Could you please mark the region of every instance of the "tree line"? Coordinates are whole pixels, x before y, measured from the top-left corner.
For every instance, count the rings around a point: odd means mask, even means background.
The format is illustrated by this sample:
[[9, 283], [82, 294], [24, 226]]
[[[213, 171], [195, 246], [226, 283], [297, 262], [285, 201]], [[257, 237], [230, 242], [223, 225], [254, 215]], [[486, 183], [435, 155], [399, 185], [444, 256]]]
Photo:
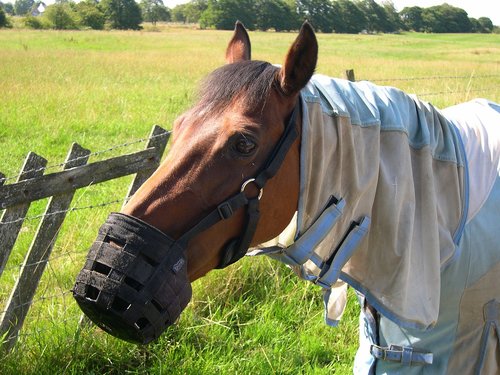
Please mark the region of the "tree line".
[[379, 4], [373, 0], [194, 0], [170, 9], [165, 6], [161, 0], [142, 0], [138, 3], [134, 0], [84, 0], [77, 3], [71, 0], [56, 0], [55, 4], [47, 6], [42, 16], [35, 16], [41, 1], [29, 0], [16, 0], [14, 4], [0, 2], [0, 27], [7, 26], [9, 21], [5, 14], [25, 16], [24, 22], [28, 27], [37, 28], [76, 29], [82, 28], [101, 29], [140, 29], [143, 22], [150, 22], [154, 24], [161, 21], [170, 21], [188, 23], [198, 23], [203, 30], [208, 28], [229, 30], [233, 28], [235, 20], [241, 20], [249, 30], [267, 30], [286, 31], [297, 30], [306, 18], [317, 31], [327, 33], [368, 33], [408, 31], [439, 33], [467, 33], [471, 32], [484, 33], [499, 32], [488, 17], [470, 18], [463, 9], [446, 4], [424, 8], [416, 6], [406, 7], [398, 13], [391, 1]]
[[[54, 4], [46, 6], [42, 1], [28, 0], [16, 0], [13, 5], [8, 3], [4, 4], [0, 3], [0, 9], [3, 7], [6, 12], [12, 15], [23, 16], [25, 26], [36, 29], [92, 29], [101, 30], [106, 28], [111, 29], [133, 29], [137, 30], [141, 28], [141, 24], [144, 20], [143, 13], [146, 14], [147, 10], [143, 10], [143, 4], [152, 0], [142, 0], [139, 4], [134, 0], [84, 0], [77, 2], [70, 0], [57, 0]], [[44, 9], [43, 13], [38, 13], [41, 5]], [[158, 0], [162, 5], [162, 1]]]
[[482, 17], [478, 19], [468, 17], [465, 10], [446, 4], [425, 8], [416, 6], [404, 8], [401, 12], [397, 12], [392, 2], [388, 1], [379, 4], [373, 0], [193, 0], [186, 4], [175, 7], [172, 11], [172, 19], [178, 22], [199, 23], [201, 28], [232, 29], [236, 19], [241, 20], [248, 29], [286, 31], [297, 30], [306, 18], [317, 31], [328, 33], [334, 32], [338, 33], [383, 32], [412, 31], [442, 33], [466, 33], [473, 32], [490, 33], [494, 31], [494, 25], [488, 17]]

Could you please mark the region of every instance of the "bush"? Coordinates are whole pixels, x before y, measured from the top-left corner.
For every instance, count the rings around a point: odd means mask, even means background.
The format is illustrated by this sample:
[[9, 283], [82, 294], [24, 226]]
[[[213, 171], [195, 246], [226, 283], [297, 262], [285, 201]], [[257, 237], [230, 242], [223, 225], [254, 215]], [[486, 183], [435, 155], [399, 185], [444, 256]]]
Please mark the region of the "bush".
[[49, 24], [48, 26], [46, 22], [43, 22], [43, 19], [40, 17], [36, 17], [29, 15], [31, 16], [26, 16], [24, 19], [24, 24], [27, 28], [36, 29], [44, 29], [49, 28]]
[[60, 3], [58, 4], [54, 4], [47, 7], [43, 16], [45, 18], [49, 21], [53, 28], [61, 30], [74, 29], [78, 28], [76, 19], [76, 15], [72, 8], [68, 4], [64, 3]]
[[92, 1], [84, 1], [77, 3], [75, 7], [80, 26], [84, 27], [88, 27], [92, 29], [99, 30], [104, 29], [105, 21], [106, 21], [104, 13], [95, 2], [91, 0]]
[[9, 23], [5, 11], [0, 6], [0, 28], [4, 27], [8, 27]]

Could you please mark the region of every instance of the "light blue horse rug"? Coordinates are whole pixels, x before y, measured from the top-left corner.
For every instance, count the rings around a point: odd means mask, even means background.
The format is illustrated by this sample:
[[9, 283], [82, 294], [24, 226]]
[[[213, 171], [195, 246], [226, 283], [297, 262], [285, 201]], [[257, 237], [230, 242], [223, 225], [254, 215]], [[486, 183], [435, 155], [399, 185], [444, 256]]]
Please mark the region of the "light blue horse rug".
[[352, 82], [316, 75], [301, 93], [303, 115], [301, 152], [301, 179], [299, 204], [296, 216], [280, 237], [249, 254], [265, 254], [286, 263], [303, 278], [323, 287], [327, 323], [334, 326], [341, 317], [346, 301], [347, 283], [357, 291], [361, 302], [360, 345], [354, 364], [355, 374], [499, 374], [500, 368], [500, 106], [485, 100], [476, 100], [441, 110], [393, 88], [376, 86], [367, 82]]

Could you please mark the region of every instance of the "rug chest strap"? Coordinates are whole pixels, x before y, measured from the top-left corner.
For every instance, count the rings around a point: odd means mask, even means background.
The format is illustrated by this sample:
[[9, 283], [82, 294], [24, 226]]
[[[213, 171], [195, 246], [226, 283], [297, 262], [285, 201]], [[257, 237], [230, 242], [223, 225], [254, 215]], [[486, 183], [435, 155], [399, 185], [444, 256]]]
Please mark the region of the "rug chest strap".
[[372, 344], [370, 348], [370, 352], [375, 358], [386, 361], [397, 362], [407, 366], [416, 365], [428, 365], [432, 364], [433, 360], [433, 353], [416, 350], [414, 348], [405, 346], [391, 345], [388, 347], [384, 347]]

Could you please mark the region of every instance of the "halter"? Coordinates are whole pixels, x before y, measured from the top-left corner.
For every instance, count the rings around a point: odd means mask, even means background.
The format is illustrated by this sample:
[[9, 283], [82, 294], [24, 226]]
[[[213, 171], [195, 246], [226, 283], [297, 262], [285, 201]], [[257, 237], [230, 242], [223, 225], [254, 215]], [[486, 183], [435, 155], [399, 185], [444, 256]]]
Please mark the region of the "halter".
[[[239, 193], [220, 203], [217, 207], [177, 240], [180, 246], [186, 248], [189, 240], [220, 221], [228, 219], [241, 207], [247, 206], [244, 230], [241, 236], [232, 240], [224, 247], [221, 261], [216, 268], [220, 269], [224, 268], [240, 259], [246, 254], [255, 233], [260, 216], [259, 207], [259, 202], [263, 194], [263, 190], [267, 181], [275, 175], [281, 166], [290, 148], [298, 136], [298, 132], [296, 128], [295, 124], [300, 107], [300, 99], [294, 108], [289, 120], [279, 141], [274, 148], [261, 170], [256, 176], [245, 181], [242, 185]], [[257, 196], [253, 197], [247, 197], [245, 190], [249, 184], [254, 184], [257, 188], [259, 192]]]

